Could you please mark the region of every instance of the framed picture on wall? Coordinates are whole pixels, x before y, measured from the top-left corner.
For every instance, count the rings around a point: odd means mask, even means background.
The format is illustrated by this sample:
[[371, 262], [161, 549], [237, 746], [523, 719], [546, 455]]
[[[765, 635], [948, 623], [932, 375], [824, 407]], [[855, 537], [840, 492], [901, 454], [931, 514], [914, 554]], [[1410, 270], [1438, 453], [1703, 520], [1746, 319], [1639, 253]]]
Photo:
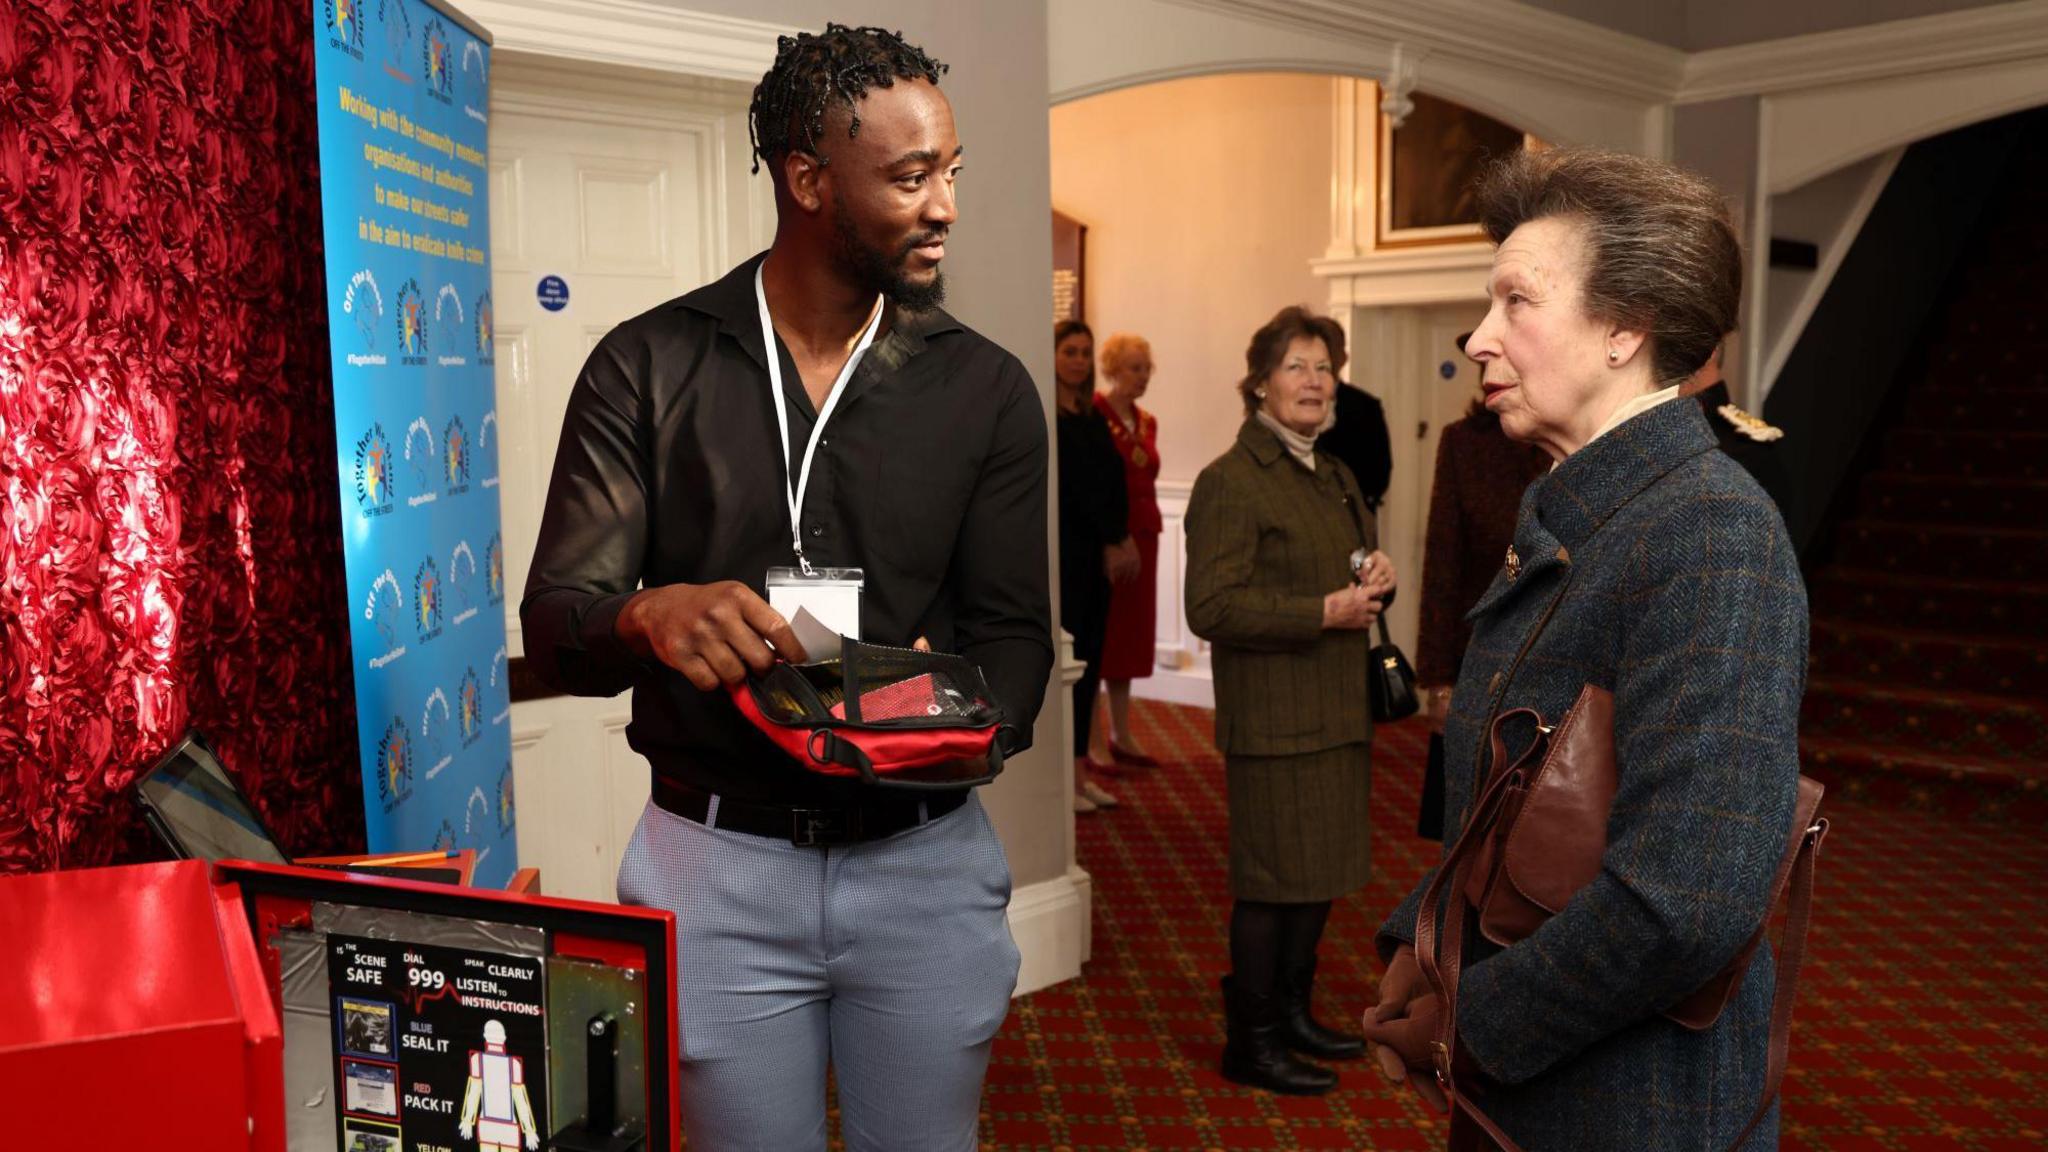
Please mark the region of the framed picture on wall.
[[1472, 242], [1484, 238], [1478, 219], [1475, 182], [1487, 161], [1508, 152], [1542, 146], [1539, 140], [1509, 125], [1449, 101], [1414, 92], [1413, 110], [1397, 130], [1386, 113], [1380, 113], [1377, 151], [1378, 201], [1376, 240], [1379, 248]]
[[1055, 323], [1066, 320], [1081, 320], [1085, 318], [1085, 255], [1087, 226], [1055, 210], [1052, 215], [1053, 261], [1052, 275], [1053, 317]]

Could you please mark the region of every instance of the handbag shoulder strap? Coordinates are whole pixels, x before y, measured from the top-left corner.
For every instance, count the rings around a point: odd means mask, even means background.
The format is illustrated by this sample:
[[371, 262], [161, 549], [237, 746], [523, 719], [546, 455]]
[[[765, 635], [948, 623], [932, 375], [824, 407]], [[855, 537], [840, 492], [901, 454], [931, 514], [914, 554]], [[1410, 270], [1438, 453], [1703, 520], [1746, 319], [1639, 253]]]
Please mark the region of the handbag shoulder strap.
[[[1462, 968], [1465, 918], [1460, 907], [1456, 914], [1444, 917], [1440, 930], [1436, 913], [1448, 884], [1451, 902], [1456, 906], [1466, 885], [1477, 853], [1492, 833], [1522, 768], [1542, 745], [1539, 740], [1507, 767], [1493, 773], [1472, 807], [1463, 828], [1424, 891], [1416, 927], [1415, 956], [1424, 981], [1440, 1000], [1438, 1036], [1431, 1049], [1439, 1086], [1454, 1098], [1451, 1061], [1456, 1043], [1457, 992]], [[1497, 764], [1506, 756], [1499, 728], [1508, 720], [1523, 714], [1542, 720], [1532, 709], [1517, 709], [1497, 718], [1490, 734], [1492, 755]], [[1441, 930], [1442, 949], [1437, 946]]]
[[[1369, 553], [1371, 549], [1363, 521], [1364, 499], [1354, 486], [1345, 485], [1342, 473], [1338, 473], [1339, 486], [1344, 490], [1347, 513], [1353, 524], [1361, 552]], [[1391, 646], [1392, 642], [1384, 610], [1378, 617], [1376, 626], [1381, 644]]]
[[[1800, 814], [1806, 823], [1788, 881], [1789, 897], [1783, 934], [1776, 954], [1775, 981], [1765, 1081], [1762, 1096], [1748, 1123], [1730, 1148], [1739, 1149], [1764, 1118], [1779, 1093], [1789, 1064], [1790, 1032], [1800, 973], [1805, 959], [1819, 849], [1830, 827], [1827, 819]], [[1774, 894], [1773, 906], [1786, 898], [1785, 890]]]

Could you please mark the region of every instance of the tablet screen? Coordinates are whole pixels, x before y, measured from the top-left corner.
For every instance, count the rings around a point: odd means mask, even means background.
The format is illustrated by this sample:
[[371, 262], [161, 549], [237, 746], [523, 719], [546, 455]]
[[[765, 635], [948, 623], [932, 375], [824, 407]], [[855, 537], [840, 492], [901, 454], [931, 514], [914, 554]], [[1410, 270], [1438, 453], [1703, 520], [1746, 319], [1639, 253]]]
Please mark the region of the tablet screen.
[[204, 860], [239, 859], [260, 862], [289, 863], [224, 769], [207, 749], [188, 736], [146, 776], [138, 787], [142, 801], [153, 813], [157, 825], [184, 857]]

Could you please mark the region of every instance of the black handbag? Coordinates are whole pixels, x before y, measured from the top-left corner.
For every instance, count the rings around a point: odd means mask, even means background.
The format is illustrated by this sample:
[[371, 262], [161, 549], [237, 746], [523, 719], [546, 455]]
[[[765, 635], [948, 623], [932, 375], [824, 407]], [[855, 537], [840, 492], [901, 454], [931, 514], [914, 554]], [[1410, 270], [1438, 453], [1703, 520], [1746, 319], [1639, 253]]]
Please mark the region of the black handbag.
[[1413, 670], [1404, 654], [1391, 640], [1383, 613], [1377, 621], [1380, 643], [1372, 648], [1370, 656], [1371, 704], [1373, 720], [1383, 723], [1400, 720], [1418, 713], [1420, 706]]
[[[1370, 704], [1372, 718], [1377, 722], [1391, 722], [1414, 715], [1420, 707], [1413, 670], [1405, 656], [1391, 640], [1384, 615], [1385, 604], [1393, 599], [1390, 593], [1382, 605], [1382, 612], [1377, 621], [1380, 641], [1370, 652]], [[1347, 491], [1344, 501], [1357, 529], [1360, 547], [1352, 554], [1351, 561], [1354, 577], [1358, 575], [1371, 550], [1363, 521], [1359, 515], [1359, 502]]]

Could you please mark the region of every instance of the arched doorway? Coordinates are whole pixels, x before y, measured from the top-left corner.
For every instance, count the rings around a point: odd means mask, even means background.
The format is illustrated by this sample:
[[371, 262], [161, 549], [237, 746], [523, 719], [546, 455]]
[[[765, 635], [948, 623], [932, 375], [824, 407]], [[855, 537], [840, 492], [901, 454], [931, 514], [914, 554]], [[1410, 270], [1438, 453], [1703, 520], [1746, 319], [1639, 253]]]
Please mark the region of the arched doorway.
[[[1146, 337], [1157, 369], [1143, 405], [1159, 421], [1161, 511], [1166, 522], [1157, 577], [1156, 672], [1140, 693], [1203, 705], [1209, 701], [1205, 645], [1187, 630], [1179, 598], [1184, 574], [1179, 517], [1198, 471], [1230, 446], [1245, 415], [1236, 389], [1249, 336], [1281, 307], [1299, 303], [1334, 316], [1352, 336], [1346, 379], [1381, 402], [1393, 467], [1379, 512], [1381, 543], [1417, 588], [1435, 447], [1441, 427], [1463, 415], [1477, 378], [1452, 341], [1481, 317], [1490, 248], [1477, 228], [1469, 187], [1485, 155], [1529, 143], [1527, 132], [1429, 92], [1416, 92], [1402, 128], [1383, 113], [1377, 84], [1321, 72], [1227, 71], [1126, 86], [1055, 105], [1050, 117], [1053, 208], [1087, 228], [1081, 297], [1099, 343], [1120, 330]], [[1398, 598], [1388, 620], [1398, 640], [1412, 646], [1420, 597]]]

